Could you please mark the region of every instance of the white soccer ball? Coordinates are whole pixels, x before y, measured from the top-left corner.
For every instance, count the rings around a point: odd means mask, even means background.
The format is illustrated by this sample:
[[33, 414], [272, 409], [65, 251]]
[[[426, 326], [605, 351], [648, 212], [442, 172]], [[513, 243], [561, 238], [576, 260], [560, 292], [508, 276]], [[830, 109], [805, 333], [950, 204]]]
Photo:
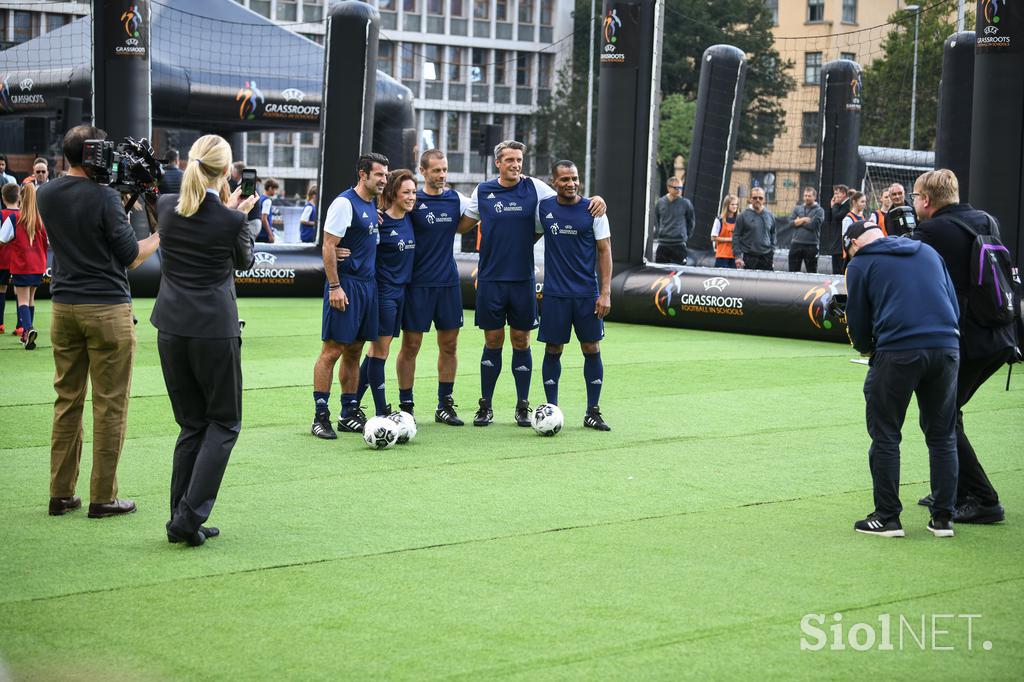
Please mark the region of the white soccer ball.
[[417, 432], [417, 427], [413, 415], [403, 411], [399, 411], [388, 415], [388, 419], [394, 422], [398, 427], [398, 435], [397, 440], [398, 444], [406, 444], [416, 436]]
[[537, 406], [534, 410], [531, 416], [531, 424], [534, 430], [539, 434], [543, 436], [554, 436], [560, 431], [563, 425], [564, 421], [563, 413], [556, 405], [543, 403]]
[[363, 437], [365, 441], [371, 448], [378, 449], [384, 449], [392, 447], [398, 440], [399, 432], [398, 425], [388, 417], [376, 416], [371, 418], [367, 421], [363, 431]]

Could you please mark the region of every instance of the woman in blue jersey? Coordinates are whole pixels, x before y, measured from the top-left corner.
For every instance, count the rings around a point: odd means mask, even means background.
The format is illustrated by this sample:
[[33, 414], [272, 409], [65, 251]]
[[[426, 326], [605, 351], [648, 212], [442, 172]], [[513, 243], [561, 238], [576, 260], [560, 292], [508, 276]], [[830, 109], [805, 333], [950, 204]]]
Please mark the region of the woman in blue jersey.
[[379, 333], [377, 341], [372, 341], [370, 349], [360, 368], [359, 401], [368, 388], [372, 391], [377, 416], [390, 414], [391, 408], [385, 397], [385, 378], [384, 368], [392, 340], [400, 334], [406, 286], [411, 282], [415, 244], [412, 222], [407, 214], [415, 207], [417, 185], [412, 172], [406, 169], [398, 169], [391, 172], [379, 201], [384, 218], [380, 224], [376, 258], [376, 279], [378, 291]]

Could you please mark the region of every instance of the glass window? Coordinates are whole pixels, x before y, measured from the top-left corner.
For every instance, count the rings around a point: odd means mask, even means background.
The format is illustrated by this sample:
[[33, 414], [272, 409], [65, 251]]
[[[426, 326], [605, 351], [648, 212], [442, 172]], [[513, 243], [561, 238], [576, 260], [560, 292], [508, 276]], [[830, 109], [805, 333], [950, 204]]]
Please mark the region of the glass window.
[[401, 44], [401, 79], [416, 79], [416, 54], [414, 50], [415, 45], [405, 44]]
[[417, 13], [417, 0], [403, 0], [403, 8], [406, 13]]
[[320, 148], [320, 134], [312, 132], [303, 132], [299, 133], [300, 155], [300, 166], [308, 168], [319, 168], [321, 155]]
[[425, 150], [439, 148], [440, 140], [440, 128], [441, 116], [440, 112], [428, 110], [423, 112], [423, 129], [421, 143], [421, 148]]
[[285, 132], [276, 132], [274, 135], [274, 163], [275, 167], [290, 167], [294, 166], [295, 157], [294, 134]]
[[472, 57], [473, 61], [470, 76], [471, 82], [476, 83], [487, 83], [487, 58], [488, 50], [477, 48], [473, 48], [472, 53]]
[[534, 0], [519, 0], [518, 5], [518, 19], [520, 24], [530, 24], [534, 23]]
[[857, 0], [843, 0], [842, 5], [842, 22], [847, 23], [857, 23]]
[[465, 48], [457, 47], [451, 47], [449, 50], [449, 58], [447, 66], [448, 78], [449, 82], [461, 82], [464, 77], [464, 72], [463, 65], [465, 52]]
[[27, 41], [39, 35], [39, 15], [35, 13], [23, 11], [13, 11], [13, 32], [12, 37], [14, 43], [19, 44]]
[[297, 0], [277, 0], [277, 7], [276, 16], [278, 21], [286, 21], [293, 22], [297, 20]]
[[769, 12], [773, 26], [778, 26], [779, 21], [778, 10], [778, 0], [765, 0], [765, 5]]
[[446, 114], [447, 136], [447, 147], [449, 151], [462, 150], [461, 133], [461, 125], [460, 114], [457, 112], [450, 112]]
[[474, 18], [483, 20], [489, 18], [490, 0], [474, 0]]
[[496, 0], [496, 20], [500, 22], [508, 21], [508, 4], [507, 0]]
[[323, 8], [319, 1], [320, 0], [304, 0], [303, 7], [303, 21], [308, 22], [319, 22], [323, 20]]
[[856, 54], [852, 52], [840, 52], [840, 59], [852, 61], [856, 61]]
[[805, 84], [818, 84], [820, 80], [820, 75], [822, 63], [822, 52], [807, 52], [805, 55], [805, 69], [804, 80]]
[[802, 117], [801, 140], [801, 145], [817, 145], [821, 135], [819, 123], [819, 112], [815, 111], [813, 112], [803, 112]]
[[379, 9], [387, 11], [395, 11], [396, 7], [396, 0], [379, 0], [378, 5]]
[[390, 76], [395, 77], [395, 44], [389, 41], [381, 40], [378, 45], [378, 68]]
[[808, 0], [807, 5], [808, 10], [807, 13], [807, 22], [819, 22], [824, 20], [824, 0]]
[[500, 50], [495, 50], [494, 55], [494, 82], [497, 84], [505, 84], [506, 82], [507, 65], [510, 60], [508, 51]]
[[48, 13], [46, 16], [46, 32], [52, 31], [65, 25], [71, 21], [72, 17], [69, 15]]
[[248, 166], [265, 168], [268, 164], [269, 160], [267, 134], [262, 132], [256, 133], [251, 132], [247, 134], [246, 155], [245, 159]]
[[464, 4], [463, 0], [450, 0], [449, 7], [449, 12], [452, 17], [464, 17]]
[[250, 9], [265, 17], [270, 18], [271, 14], [271, 4], [270, 0], [250, 0]]
[[427, 10], [428, 14], [437, 15], [444, 15], [444, 0], [427, 0]]
[[423, 69], [422, 76], [424, 80], [441, 80], [441, 60], [442, 48], [437, 45], [422, 45], [423, 55]]
[[773, 171], [764, 171], [762, 172], [755, 172], [751, 173], [751, 189], [756, 188], [760, 188], [764, 190], [766, 198], [766, 203], [770, 204], [776, 202], [776, 173]]
[[515, 119], [513, 138], [528, 145], [530, 144], [530, 140], [531, 122], [529, 116], [517, 115]]
[[554, 59], [554, 55], [547, 53], [539, 53], [537, 57], [538, 61], [538, 85], [542, 88], [550, 88], [552, 81]]
[[532, 53], [519, 52], [516, 61], [516, 85], [523, 87], [531, 86], [530, 80], [532, 61]]
[[549, 26], [553, 25], [553, 20], [554, 0], [541, 0], [540, 7], [540, 25]]

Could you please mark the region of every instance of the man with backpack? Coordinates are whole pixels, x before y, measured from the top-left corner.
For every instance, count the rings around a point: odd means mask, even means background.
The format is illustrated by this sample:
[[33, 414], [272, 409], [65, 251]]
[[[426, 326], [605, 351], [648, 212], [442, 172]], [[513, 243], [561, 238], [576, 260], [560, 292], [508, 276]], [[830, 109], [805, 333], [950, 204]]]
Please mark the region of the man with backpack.
[[[926, 172], [916, 180], [912, 197], [917, 215], [923, 220], [911, 236], [933, 247], [945, 261], [957, 296], [960, 312], [960, 365], [958, 370], [956, 404], [958, 413], [956, 426], [959, 479], [954, 520], [961, 523], [997, 523], [1004, 520], [1005, 514], [997, 493], [987, 476], [965, 432], [962, 409], [978, 389], [1005, 364], [1017, 360], [1019, 342], [1015, 329], [1015, 318], [1019, 313], [1019, 301], [1013, 298], [1012, 257], [999, 240], [998, 224], [992, 216], [960, 201], [958, 182], [954, 173], [947, 168]], [[920, 502], [927, 505], [931, 500], [929, 495]]]

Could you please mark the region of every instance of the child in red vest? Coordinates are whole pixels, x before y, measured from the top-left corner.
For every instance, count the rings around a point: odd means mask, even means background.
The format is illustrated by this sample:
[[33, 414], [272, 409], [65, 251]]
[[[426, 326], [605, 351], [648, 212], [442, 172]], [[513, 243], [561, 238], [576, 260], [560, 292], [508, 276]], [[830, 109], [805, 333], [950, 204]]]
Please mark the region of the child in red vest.
[[8, 266], [18, 302], [18, 326], [22, 329], [21, 340], [26, 350], [35, 350], [37, 333], [33, 326], [35, 290], [41, 283], [46, 270], [48, 243], [46, 232], [36, 206], [36, 187], [32, 184], [23, 184], [21, 190], [21, 210], [17, 221], [8, 218], [0, 228], [0, 242], [6, 243]]

